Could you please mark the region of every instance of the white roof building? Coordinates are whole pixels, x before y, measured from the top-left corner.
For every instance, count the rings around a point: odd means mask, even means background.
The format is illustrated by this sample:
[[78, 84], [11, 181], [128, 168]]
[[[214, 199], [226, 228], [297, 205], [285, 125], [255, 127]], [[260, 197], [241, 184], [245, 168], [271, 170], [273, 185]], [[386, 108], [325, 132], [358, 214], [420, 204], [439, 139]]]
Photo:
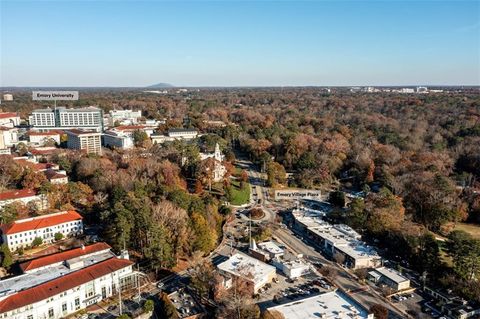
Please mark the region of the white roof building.
[[299, 228], [322, 247], [324, 251], [332, 256], [339, 253], [345, 256], [345, 264], [353, 269], [373, 267], [378, 267], [382, 260], [374, 248], [361, 241], [361, 235], [350, 227], [342, 224], [332, 225], [321, 219], [321, 215], [314, 213], [303, 211], [294, 211], [292, 214], [295, 220], [295, 227]]
[[369, 314], [367, 310], [357, 302], [339, 290], [337, 290], [315, 296], [268, 308], [266, 309], [271, 312], [276, 311], [283, 315], [285, 319], [323, 319], [321, 318], [350, 319], [354, 318], [361, 319], [372, 319], [374, 318], [373, 314]]
[[153, 140], [151, 141], [155, 144], [158, 143], [171, 142], [177, 140], [183, 139], [184, 140], [190, 140], [196, 138], [198, 135], [198, 131], [195, 129], [189, 129], [177, 128], [175, 129], [169, 129], [167, 133], [167, 135], [161, 134], [153, 134], [149, 137]]
[[144, 125], [126, 125], [122, 126], [118, 126], [106, 131], [103, 135], [103, 142], [104, 146], [113, 147], [127, 149], [134, 147], [134, 140], [133, 135], [135, 131], [140, 131], [144, 132], [149, 137], [153, 134], [154, 128]]
[[380, 267], [369, 272], [368, 274], [371, 280], [375, 282], [375, 283], [379, 283], [384, 284], [390, 287], [396, 291], [404, 290], [410, 288], [410, 280], [402, 275], [397, 271], [393, 269], [384, 267]]
[[221, 263], [217, 266], [219, 270], [244, 279], [253, 283], [253, 292], [255, 293], [266, 284], [271, 282], [276, 276], [276, 268], [242, 253], [236, 253], [227, 260]]
[[106, 120], [107, 120], [106, 124], [110, 126], [114, 126], [116, 122], [121, 124], [119, 125], [132, 125], [137, 123], [139, 118], [143, 116], [141, 110], [136, 111], [132, 110], [111, 110], [107, 116], [106, 114]]

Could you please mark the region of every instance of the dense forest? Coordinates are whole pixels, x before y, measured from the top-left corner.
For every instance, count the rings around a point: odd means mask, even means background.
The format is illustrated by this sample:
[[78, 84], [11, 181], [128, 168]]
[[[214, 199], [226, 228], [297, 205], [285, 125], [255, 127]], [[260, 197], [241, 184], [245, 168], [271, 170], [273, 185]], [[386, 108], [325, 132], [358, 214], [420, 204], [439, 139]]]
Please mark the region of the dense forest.
[[[204, 133], [212, 133], [202, 142], [210, 149], [214, 142], [220, 142], [233, 164], [234, 151], [243, 153], [266, 170], [269, 185], [314, 188], [335, 191], [363, 191], [366, 197], [352, 200], [346, 208], [338, 207], [329, 218], [349, 224], [382, 249], [392, 259], [405, 261], [408, 266], [424, 274], [431, 283], [451, 287], [468, 298], [480, 300], [480, 288], [476, 279], [480, 276], [480, 239], [455, 228], [460, 222], [480, 226], [480, 96], [477, 91], [421, 94], [376, 93], [351, 93], [342, 89], [330, 93], [314, 88], [265, 89], [205, 89], [176, 94], [157, 95], [134, 91], [80, 91], [81, 100], [69, 106], [98, 105], [106, 111], [115, 108], [142, 109], [146, 118], [168, 119], [159, 131], [182, 125], [195, 127]], [[132, 152], [109, 151], [101, 158], [74, 155], [59, 157], [54, 160], [70, 173], [74, 182], [64, 186], [51, 186], [13, 168], [14, 164], [4, 160], [0, 166], [0, 173], [11, 176], [2, 182], [5, 187], [29, 183], [47, 192], [53, 207], [64, 208], [66, 204], [81, 208], [90, 222], [105, 225], [105, 237], [118, 249], [124, 244], [161, 267], [173, 267], [179, 257], [211, 252], [221, 235], [221, 227], [228, 213], [221, 197], [205, 191], [207, 183], [198, 160], [198, 148], [182, 143], [174, 143], [163, 147], [147, 145]], [[18, 111], [24, 117], [34, 108], [48, 105], [32, 103], [28, 92], [19, 92], [12, 103], [2, 105], [3, 111]], [[211, 125], [210, 120], [221, 121], [226, 125]], [[189, 158], [184, 166], [183, 155]]]

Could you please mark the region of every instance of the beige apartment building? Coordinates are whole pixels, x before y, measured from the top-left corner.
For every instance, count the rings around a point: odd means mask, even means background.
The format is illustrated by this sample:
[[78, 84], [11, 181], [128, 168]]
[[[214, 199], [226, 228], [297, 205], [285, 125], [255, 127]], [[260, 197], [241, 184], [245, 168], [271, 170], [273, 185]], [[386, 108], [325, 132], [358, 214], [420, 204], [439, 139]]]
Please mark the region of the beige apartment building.
[[102, 133], [98, 132], [82, 130], [73, 129], [66, 131], [67, 137], [68, 135], [67, 148], [72, 149], [81, 150], [89, 154], [95, 154], [102, 155], [101, 138]]

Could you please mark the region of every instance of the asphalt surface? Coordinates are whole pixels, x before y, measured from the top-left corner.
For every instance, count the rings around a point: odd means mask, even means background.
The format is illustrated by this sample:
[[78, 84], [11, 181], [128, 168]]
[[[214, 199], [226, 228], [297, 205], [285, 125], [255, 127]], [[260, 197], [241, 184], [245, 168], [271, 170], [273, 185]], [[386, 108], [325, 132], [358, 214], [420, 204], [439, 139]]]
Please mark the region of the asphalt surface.
[[[317, 250], [296, 237], [290, 230], [279, 227], [272, 227], [272, 233], [275, 238], [282, 242], [292, 250], [297, 253], [303, 254], [307, 259], [331, 266], [337, 270], [338, 274], [334, 280], [336, 285], [346, 291], [355, 291], [352, 295], [354, 298], [368, 309], [374, 304], [380, 304], [389, 309], [389, 318], [409, 318], [407, 314], [378, 294], [367, 285], [362, 285], [345, 269], [336, 263], [328, 260]], [[276, 212], [268, 207], [272, 204], [268, 195], [268, 188], [264, 186], [264, 175], [258, 171], [254, 164], [243, 159], [240, 164], [247, 169], [250, 182], [252, 185], [252, 200], [264, 210], [265, 214], [263, 220], [274, 224], [275, 220]], [[260, 205], [257, 200], [260, 200]]]

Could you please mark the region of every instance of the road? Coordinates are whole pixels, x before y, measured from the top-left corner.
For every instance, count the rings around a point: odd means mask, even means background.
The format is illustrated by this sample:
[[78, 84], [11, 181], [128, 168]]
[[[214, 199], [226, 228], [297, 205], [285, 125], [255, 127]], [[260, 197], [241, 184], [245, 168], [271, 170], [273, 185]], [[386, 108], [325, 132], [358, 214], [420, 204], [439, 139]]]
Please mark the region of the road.
[[289, 230], [279, 227], [275, 227], [275, 220], [276, 212], [268, 207], [272, 204], [269, 200], [268, 188], [264, 186], [265, 177], [259, 172], [254, 164], [245, 160], [241, 160], [240, 163], [247, 170], [250, 182], [252, 185], [252, 196], [254, 201], [259, 202], [261, 207], [265, 212], [265, 216], [263, 220], [273, 223], [272, 232], [273, 236], [284, 244], [296, 253], [303, 254], [306, 259], [313, 260], [330, 266], [336, 269], [338, 273], [335, 279], [335, 284], [339, 287], [346, 291], [355, 291], [353, 297], [368, 309], [374, 304], [380, 304], [386, 307], [390, 312], [390, 318], [408, 318], [408, 315], [388, 301], [367, 285], [362, 285], [345, 269], [336, 263], [328, 260], [319, 252], [313, 247], [299, 239]]

